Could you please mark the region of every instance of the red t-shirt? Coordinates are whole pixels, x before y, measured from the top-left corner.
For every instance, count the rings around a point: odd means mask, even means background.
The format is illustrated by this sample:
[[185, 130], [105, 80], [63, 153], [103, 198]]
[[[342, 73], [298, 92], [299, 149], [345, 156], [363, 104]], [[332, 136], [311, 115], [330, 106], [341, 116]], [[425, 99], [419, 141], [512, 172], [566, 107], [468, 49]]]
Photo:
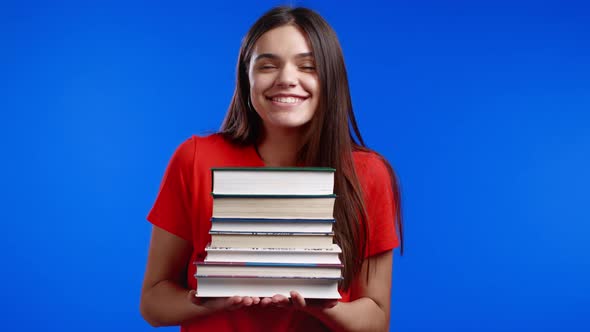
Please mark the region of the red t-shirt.
[[[210, 168], [215, 167], [260, 167], [264, 165], [253, 146], [242, 147], [233, 145], [218, 134], [204, 137], [193, 136], [180, 145], [172, 156], [162, 181], [159, 193], [152, 209], [147, 218], [153, 224], [192, 243], [194, 249], [188, 266], [187, 277], [189, 288], [196, 289], [197, 281], [194, 277], [196, 266], [191, 262], [204, 260], [206, 253], [204, 249], [210, 240], [209, 230], [211, 225], [210, 219], [212, 214], [211, 179]], [[396, 248], [399, 244], [394, 223], [393, 196], [389, 174], [385, 166], [376, 154], [365, 152], [354, 152], [353, 156], [356, 172], [362, 187], [368, 217], [369, 239], [366, 257]], [[319, 331], [327, 329], [319, 320], [300, 311], [290, 308], [263, 308], [255, 306], [236, 310], [220, 312], [180, 328], [182, 332], [197, 331]], [[341, 292], [343, 302], [351, 301], [350, 292]]]

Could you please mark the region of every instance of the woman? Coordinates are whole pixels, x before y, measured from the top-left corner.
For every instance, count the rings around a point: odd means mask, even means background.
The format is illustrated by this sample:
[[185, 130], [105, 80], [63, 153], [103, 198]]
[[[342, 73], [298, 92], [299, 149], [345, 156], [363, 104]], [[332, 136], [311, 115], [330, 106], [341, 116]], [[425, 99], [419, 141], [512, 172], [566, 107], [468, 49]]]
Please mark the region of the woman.
[[[158, 197], [148, 217], [153, 229], [141, 299], [141, 313], [153, 326], [182, 325], [182, 331], [210, 330], [215, 331], [313, 331], [329, 329], [351, 331], [388, 329], [392, 264], [392, 250], [399, 245], [396, 229], [401, 232], [401, 216], [398, 186], [389, 164], [376, 153], [365, 148], [354, 118], [342, 53], [335, 32], [317, 13], [305, 8], [278, 7], [267, 12], [251, 28], [243, 41], [238, 61], [236, 89], [220, 133], [204, 137], [194, 136], [181, 144], [172, 157], [163, 180]], [[343, 281], [340, 287], [341, 301], [307, 301], [294, 289], [288, 297], [276, 295], [271, 298], [241, 297], [202, 300], [195, 296], [194, 261], [204, 260], [212, 209], [210, 168], [226, 166], [299, 166], [335, 167], [335, 192], [338, 196], [335, 208], [335, 240], [342, 247]], [[360, 142], [354, 142], [350, 127]]]

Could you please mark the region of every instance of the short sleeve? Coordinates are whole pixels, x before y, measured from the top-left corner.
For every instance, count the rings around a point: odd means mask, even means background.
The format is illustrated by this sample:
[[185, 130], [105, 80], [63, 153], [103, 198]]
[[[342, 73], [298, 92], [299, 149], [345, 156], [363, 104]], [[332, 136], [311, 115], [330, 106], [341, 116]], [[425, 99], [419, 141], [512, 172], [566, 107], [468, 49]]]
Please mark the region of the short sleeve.
[[391, 176], [387, 167], [381, 157], [375, 154], [370, 154], [362, 168], [364, 180], [363, 185], [369, 235], [369, 240], [365, 254], [365, 257], [373, 256], [382, 252], [394, 249], [399, 246], [399, 241], [396, 230], [396, 215], [394, 197], [392, 187]]
[[155, 202], [146, 219], [154, 225], [159, 227], [188, 241], [192, 240], [191, 222], [192, 218], [190, 209], [193, 190], [192, 182], [194, 177], [194, 164], [196, 148], [195, 136], [194, 136], [181, 144], [175, 151], [170, 160], [162, 180], [158, 194]]

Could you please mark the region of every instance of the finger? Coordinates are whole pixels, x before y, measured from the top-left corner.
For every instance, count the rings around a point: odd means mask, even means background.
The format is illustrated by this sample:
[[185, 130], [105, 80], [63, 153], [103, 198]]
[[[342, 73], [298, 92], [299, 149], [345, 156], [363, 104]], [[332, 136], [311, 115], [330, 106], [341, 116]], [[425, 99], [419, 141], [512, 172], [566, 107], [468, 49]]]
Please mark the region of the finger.
[[277, 294], [273, 296], [273, 302], [284, 304], [289, 303], [289, 298], [281, 294]]
[[188, 293], [188, 298], [193, 304], [198, 305], [200, 304], [200, 300], [201, 299], [197, 298], [196, 290], [190, 290]]
[[240, 306], [242, 303], [243, 302], [243, 298], [239, 296], [234, 296], [227, 299], [226, 304], [227, 307], [233, 307]]
[[235, 296], [231, 297], [226, 300], [226, 304], [225, 308], [228, 310], [234, 310], [239, 308], [243, 306], [243, 302], [244, 298], [239, 296]]
[[262, 307], [266, 307], [270, 305], [272, 302], [272, 298], [267, 298], [269, 297], [261, 299], [260, 304]]
[[272, 299], [272, 303], [275, 304], [276, 304], [280, 302], [281, 296], [277, 294], [273, 296]]
[[249, 306], [253, 304], [253, 301], [251, 297], [244, 297], [242, 303], [245, 306]]
[[192, 289], [190, 291], [189, 289], [188, 296], [190, 298], [196, 297], [196, 290]]
[[232, 296], [234, 297], [230, 297], [229, 299], [232, 304], [238, 304], [242, 303], [244, 298], [240, 296]]
[[273, 304], [278, 307], [281, 308], [286, 307], [284, 306], [290, 305], [290, 301], [288, 297], [285, 296], [280, 294], [275, 294], [277, 295], [273, 296]]
[[253, 305], [255, 305], [259, 304], [261, 300], [260, 299], [259, 297], [254, 297], [252, 298], [253, 302]]
[[298, 307], [304, 307], [307, 305], [306, 302], [305, 298], [295, 291], [291, 291], [290, 293], [293, 304]]
[[325, 302], [324, 308], [325, 308], [329, 309], [334, 307], [338, 304], [338, 300], [329, 300]]

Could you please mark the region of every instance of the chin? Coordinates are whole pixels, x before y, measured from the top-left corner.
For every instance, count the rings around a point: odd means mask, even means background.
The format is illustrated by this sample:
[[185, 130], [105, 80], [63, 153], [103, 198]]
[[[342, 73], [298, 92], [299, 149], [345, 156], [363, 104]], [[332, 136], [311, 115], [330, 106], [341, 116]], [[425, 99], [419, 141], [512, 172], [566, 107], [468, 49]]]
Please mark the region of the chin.
[[304, 126], [311, 121], [311, 116], [306, 116], [302, 117], [298, 116], [299, 117], [280, 117], [272, 119], [269, 119], [268, 124], [275, 128], [288, 129], [296, 129]]
[[312, 119], [300, 119], [302, 120], [292, 121], [282, 121], [278, 122], [275, 124], [277, 127], [281, 127], [285, 129], [295, 129], [300, 128], [308, 124], [311, 120]]
[[272, 124], [272, 127], [284, 130], [292, 130], [299, 129], [305, 126], [308, 122], [302, 122], [300, 123], [276, 123]]

